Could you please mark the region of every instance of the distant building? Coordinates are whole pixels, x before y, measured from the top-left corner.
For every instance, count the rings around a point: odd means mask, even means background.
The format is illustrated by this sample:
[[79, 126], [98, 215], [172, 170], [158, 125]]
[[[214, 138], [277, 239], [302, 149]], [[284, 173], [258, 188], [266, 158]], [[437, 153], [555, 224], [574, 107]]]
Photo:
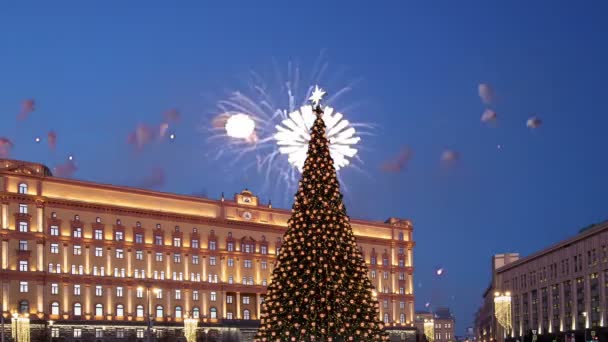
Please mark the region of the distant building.
[[562, 341], [574, 337], [576, 341], [608, 341], [608, 221], [582, 229], [579, 234], [517, 261], [498, 268], [496, 272], [496, 292], [509, 295], [511, 299], [511, 311], [512, 329], [499, 328], [499, 336], [506, 336], [508, 340], [533, 341]]
[[[4, 325], [6, 337], [30, 324], [33, 331], [47, 330], [53, 338], [65, 341], [126, 341], [173, 336], [183, 342], [186, 323], [194, 323], [198, 333], [207, 336], [235, 334], [239, 341], [249, 341], [257, 329], [260, 309], [291, 211], [262, 204], [257, 196], [247, 189], [229, 199], [214, 200], [54, 177], [46, 166], [36, 163], [0, 159], [0, 314], [9, 323]], [[385, 223], [352, 219], [350, 222], [369, 269], [369, 277], [377, 292], [379, 315], [396, 342], [415, 338], [413, 324], [414, 308], [412, 223], [408, 220], [390, 218]]]
[[[582, 229], [578, 235], [560, 242], [522, 259], [512, 260], [494, 258], [492, 274], [492, 282], [484, 294], [484, 303], [477, 313], [475, 321], [475, 335], [478, 340], [484, 342], [492, 341], [551, 342], [608, 341], [608, 221]], [[499, 317], [504, 324], [497, 323]]]
[[515, 253], [506, 253], [504, 254], [498, 254], [492, 257], [491, 268], [492, 272], [492, 276], [490, 284], [486, 290], [484, 291], [482, 305], [476, 313], [475, 320], [475, 325], [473, 333], [476, 340], [482, 342], [490, 342], [496, 340], [495, 332], [497, 331], [494, 313], [494, 301], [495, 283], [496, 279], [495, 274], [496, 270], [501, 267], [519, 259], [519, 254]]
[[[445, 307], [440, 307], [433, 312], [419, 311], [415, 313], [415, 325], [420, 334], [432, 334], [432, 336], [426, 336], [429, 341], [438, 342], [452, 342], [456, 341], [454, 334], [454, 330], [455, 320], [449, 309]], [[432, 327], [432, 329], [427, 329], [425, 332], [425, 322], [427, 323], [427, 327]]]

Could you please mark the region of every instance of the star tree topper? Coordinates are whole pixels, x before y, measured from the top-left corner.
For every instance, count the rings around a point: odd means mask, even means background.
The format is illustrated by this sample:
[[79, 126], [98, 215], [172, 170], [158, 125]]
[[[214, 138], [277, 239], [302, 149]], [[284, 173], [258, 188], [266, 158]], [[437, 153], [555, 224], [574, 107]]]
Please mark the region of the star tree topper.
[[323, 97], [326, 93], [324, 90], [317, 85], [315, 85], [315, 88], [312, 94], [309, 99], [310, 100], [312, 101], [313, 107], [318, 107]]

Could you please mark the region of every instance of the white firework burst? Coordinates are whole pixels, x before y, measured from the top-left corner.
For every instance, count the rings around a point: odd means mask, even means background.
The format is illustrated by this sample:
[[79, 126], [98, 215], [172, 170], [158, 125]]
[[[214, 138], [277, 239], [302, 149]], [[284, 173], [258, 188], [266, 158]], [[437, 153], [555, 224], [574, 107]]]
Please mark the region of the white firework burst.
[[[308, 144], [310, 140], [310, 131], [314, 123], [316, 114], [313, 113], [311, 106], [303, 106], [298, 110], [291, 112], [288, 117], [282, 121], [282, 125], [276, 125], [277, 132], [274, 136], [277, 142], [280, 154], [287, 154], [289, 163], [296, 167], [301, 172], [302, 172], [308, 148]], [[349, 165], [350, 161], [349, 158], [354, 158], [359, 150], [352, 148], [362, 139], [356, 135], [356, 129], [350, 126], [350, 121], [343, 119], [343, 113], [335, 112], [332, 107], [325, 107], [323, 117], [326, 127], [326, 134], [330, 147], [330, 153], [337, 171]]]
[[[351, 86], [335, 86], [335, 79], [325, 82], [323, 77], [328, 69], [328, 64], [320, 60], [315, 63], [310, 79], [305, 81], [301, 80], [300, 67], [288, 62], [286, 73], [282, 73], [275, 63], [273, 77], [263, 77], [258, 73], [252, 72], [245, 88], [241, 90], [231, 92], [227, 98], [217, 102], [218, 111], [213, 113], [211, 135], [207, 140], [213, 145], [209, 150], [214, 152], [216, 160], [228, 155], [231, 167], [238, 167], [239, 173], [252, 166], [265, 177], [265, 185], [275, 185], [285, 189], [289, 194], [297, 184], [306, 155], [310, 131], [315, 117], [308, 102], [314, 84], [322, 84], [334, 90], [324, 102], [328, 105], [325, 109], [324, 119], [327, 129], [326, 133], [330, 143], [330, 152], [337, 170], [342, 170], [347, 167], [357, 167], [355, 161], [359, 162], [358, 153], [362, 136], [371, 134], [374, 125], [349, 122], [342, 113], [352, 107], [344, 107], [343, 97], [351, 91]], [[336, 103], [340, 101], [341, 112], [335, 111]], [[247, 132], [253, 128], [253, 132], [247, 138], [243, 132]], [[229, 118], [235, 118], [231, 122], [230, 127], [226, 127]]]

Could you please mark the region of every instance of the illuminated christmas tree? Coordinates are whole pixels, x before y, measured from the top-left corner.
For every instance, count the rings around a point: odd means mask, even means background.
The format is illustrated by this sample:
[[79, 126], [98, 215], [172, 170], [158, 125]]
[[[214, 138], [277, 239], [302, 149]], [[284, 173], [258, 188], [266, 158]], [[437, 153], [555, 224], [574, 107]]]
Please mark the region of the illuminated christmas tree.
[[322, 108], [319, 104], [324, 92], [317, 87], [311, 97], [316, 118], [311, 131], [307, 157], [284, 239], [262, 307], [261, 324], [255, 340], [259, 342], [308, 341], [381, 341], [389, 339], [379, 318], [378, 303], [373, 294], [373, 287], [367, 275], [368, 270], [355, 239], [343, 201], [326, 134]]

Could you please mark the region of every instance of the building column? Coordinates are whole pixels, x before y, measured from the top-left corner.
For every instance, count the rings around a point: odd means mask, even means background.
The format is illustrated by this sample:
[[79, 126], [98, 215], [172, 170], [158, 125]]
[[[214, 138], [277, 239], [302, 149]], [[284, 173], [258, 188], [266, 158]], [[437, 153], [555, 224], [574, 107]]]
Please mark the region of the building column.
[[543, 307], [542, 294], [542, 290], [541, 288], [537, 288], [538, 302], [538, 325], [537, 330], [538, 328], [538, 334], [541, 335], [543, 331], [544, 326], [543, 325]]
[[43, 240], [39, 240], [38, 239], [36, 248], [37, 248], [36, 254], [37, 264], [37, 272], [41, 272], [45, 271], [44, 260], [44, 247]]
[[577, 302], [576, 289], [576, 280], [572, 281], [571, 282], [571, 293], [573, 300], [573, 304], [571, 308], [572, 316], [572, 321], [568, 323], [569, 327], [568, 330], [570, 329], [574, 330], [578, 329], [577, 324], [576, 326], [577, 316], [577, 305], [576, 300]]
[[570, 329], [567, 328], [567, 324], [564, 319], [565, 315], [565, 306], [564, 289], [564, 285], [563, 283], [559, 283], [559, 288], [560, 308], [560, 332], [563, 332]]
[[2, 309], [6, 312], [10, 311], [8, 303], [9, 303], [9, 282], [4, 282], [4, 281], [0, 279], [0, 285], [2, 288], [0, 289], [2, 294], [2, 298], [0, 298], [0, 301], [2, 305]]
[[84, 251], [85, 257], [85, 275], [89, 275], [92, 273], [90, 263], [90, 251], [91, 249], [89, 245], [85, 245]]
[[133, 309], [133, 305], [132, 286], [128, 286], [127, 289], [127, 305], [126, 309], [125, 316], [131, 315], [135, 316], [134, 313]]
[[2, 221], [2, 229], [7, 229], [9, 228], [8, 211], [8, 203], [2, 203], [1, 207]]
[[166, 290], [165, 293], [166, 303], [165, 316], [168, 316], [168, 314], [171, 314], [172, 318], [175, 319], [174, 313], [171, 306], [171, 292], [170, 290]]
[[254, 259], [254, 264], [255, 270], [254, 268], [255, 276], [255, 284], [257, 285], [261, 285], [262, 282], [261, 277], [261, 270], [260, 259], [256, 259], [255, 261]]
[[127, 256], [127, 266], [126, 273], [127, 277], [131, 277], [133, 276], [132, 265], [132, 248], [127, 248], [125, 252], [126, 252]]
[[109, 285], [106, 289], [107, 304], [105, 305], [107, 305], [104, 311], [104, 318], [109, 315], [112, 315], [114, 310], [113, 309], [113, 304], [114, 306], [113, 300], [112, 300], [115, 295], [115, 293], [113, 293], [113, 288]]
[[37, 203], [37, 223], [37, 231], [41, 233], [44, 231], [44, 204], [42, 203]]
[[43, 313], [45, 312], [44, 307], [44, 285], [42, 284], [38, 284], [37, 286], [36, 284], [37, 292], [37, 312], [39, 313]]
[[92, 314], [91, 307], [91, 285], [89, 284], [85, 284], [85, 298], [83, 307], [85, 316], [86, 315], [90, 315]]
[[63, 283], [63, 312], [66, 313], [70, 312], [69, 298], [73, 297], [70, 294], [69, 284], [65, 283]]
[[553, 326], [553, 302], [552, 289], [551, 285], [548, 285], [547, 289], [548, 293], [548, 332], [551, 333], [555, 332], [556, 328], [556, 327]]
[[241, 309], [240, 311], [241, 305], [241, 301], [240, 292], [236, 292], [236, 319], [241, 319]]
[[392, 303], [392, 318], [393, 322], [399, 321], [398, 320], [398, 319], [397, 312], [398, 314], [397, 306], [397, 302], [394, 297], [391, 299]]
[[209, 294], [209, 293], [205, 291], [201, 291], [202, 301], [202, 310], [201, 315], [204, 315], [201, 317], [208, 317], [209, 313], [208, 308], [209, 310], [207, 303], [207, 298]]
[[410, 301], [408, 307], [409, 305], [409, 314], [408, 314], [411, 325], [413, 325], [415, 321], [414, 312], [414, 302], [412, 301]]
[[407, 255], [406, 266], [408, 267], [412, 267], [413, 265], [413, 255], [412, 250], [410, 247], [407, 251]]
[[70, 273], [71, 271], [71, 269], [68, 264], [68, 255], [69, 257], [68, 250], [68, 245], [67, 243], [63, 243], [63, 261], [62, 272], [60, 273]]
[[608, 309], [605, 304], [607, 300], [608, 293], [608, 288], [606, 285], [607, 280], [605, 276], [608, 273], [604, 271], [600, 271], [599, 277], [600, 297], [600, 326], [605, 327], [608, 322], [608, 312], [607, 314]]
[[186, 281], [191, 281], [190, 276], [189, 267], [188, 256], [186, 253], [184, 256], [184, 276]]
[[207, 265], [205, 264], [209, 261], [208, 260], [206, 256], [202, 256], [201, 260], [202, 266], [202, 278], [203, 282], [208, 282], [208, 278], [206, 268], [207, 270]]
[[256, 315], [255, 319], [260, 319], [260, 311], [261, 307], [260, 298], [260, 294], [258, 293], [256, 293]]
[[166, 253], [165, 258], [165, 262], [166, 266], [165, 269], [166, 275], [166, 279], [172, 279], [170, 259], [171, 259], [171, 253]]
[[191, 317], [191, 307], [190, 303], [191, 297], [191, 291], [188, 289], [184, 289], [183, 297], [182, 297], [184, 301], [184, 317]]
[[[583, 279], [584, 283], [585, 294], [584, 303], [585, 307], [584, 311], [586, 312], [585, 323], [585, 327], [586, 329], [591, 327], [591, 298], [590, 279], [588, 274], [585, 274]], [[601, 289], [601, 284], [598, 284], [600, 287]]]
[[111, 276], [115, 275], [114, 274], [114, 272], [112, 268], [111, 259], [111, 254], [112, 248], [110, 247], [108, 247], [106, 251], [107, 261], [107, 274]]
[[150, 279], [153, 275], [152, 266], [152, 253], [151, 251], [147, 251], [147, 271], [146, 278]]
[[226, 318], [226, 291], [221, 291], [221, 295], [220, 299], [222, 302], [221, 308], [221, 312], [218, 312], [218, 318]]
[[2, 264], [2, 269], [7, 269], [8, 267], [8, 240], [2, 240], [0, 245]]

